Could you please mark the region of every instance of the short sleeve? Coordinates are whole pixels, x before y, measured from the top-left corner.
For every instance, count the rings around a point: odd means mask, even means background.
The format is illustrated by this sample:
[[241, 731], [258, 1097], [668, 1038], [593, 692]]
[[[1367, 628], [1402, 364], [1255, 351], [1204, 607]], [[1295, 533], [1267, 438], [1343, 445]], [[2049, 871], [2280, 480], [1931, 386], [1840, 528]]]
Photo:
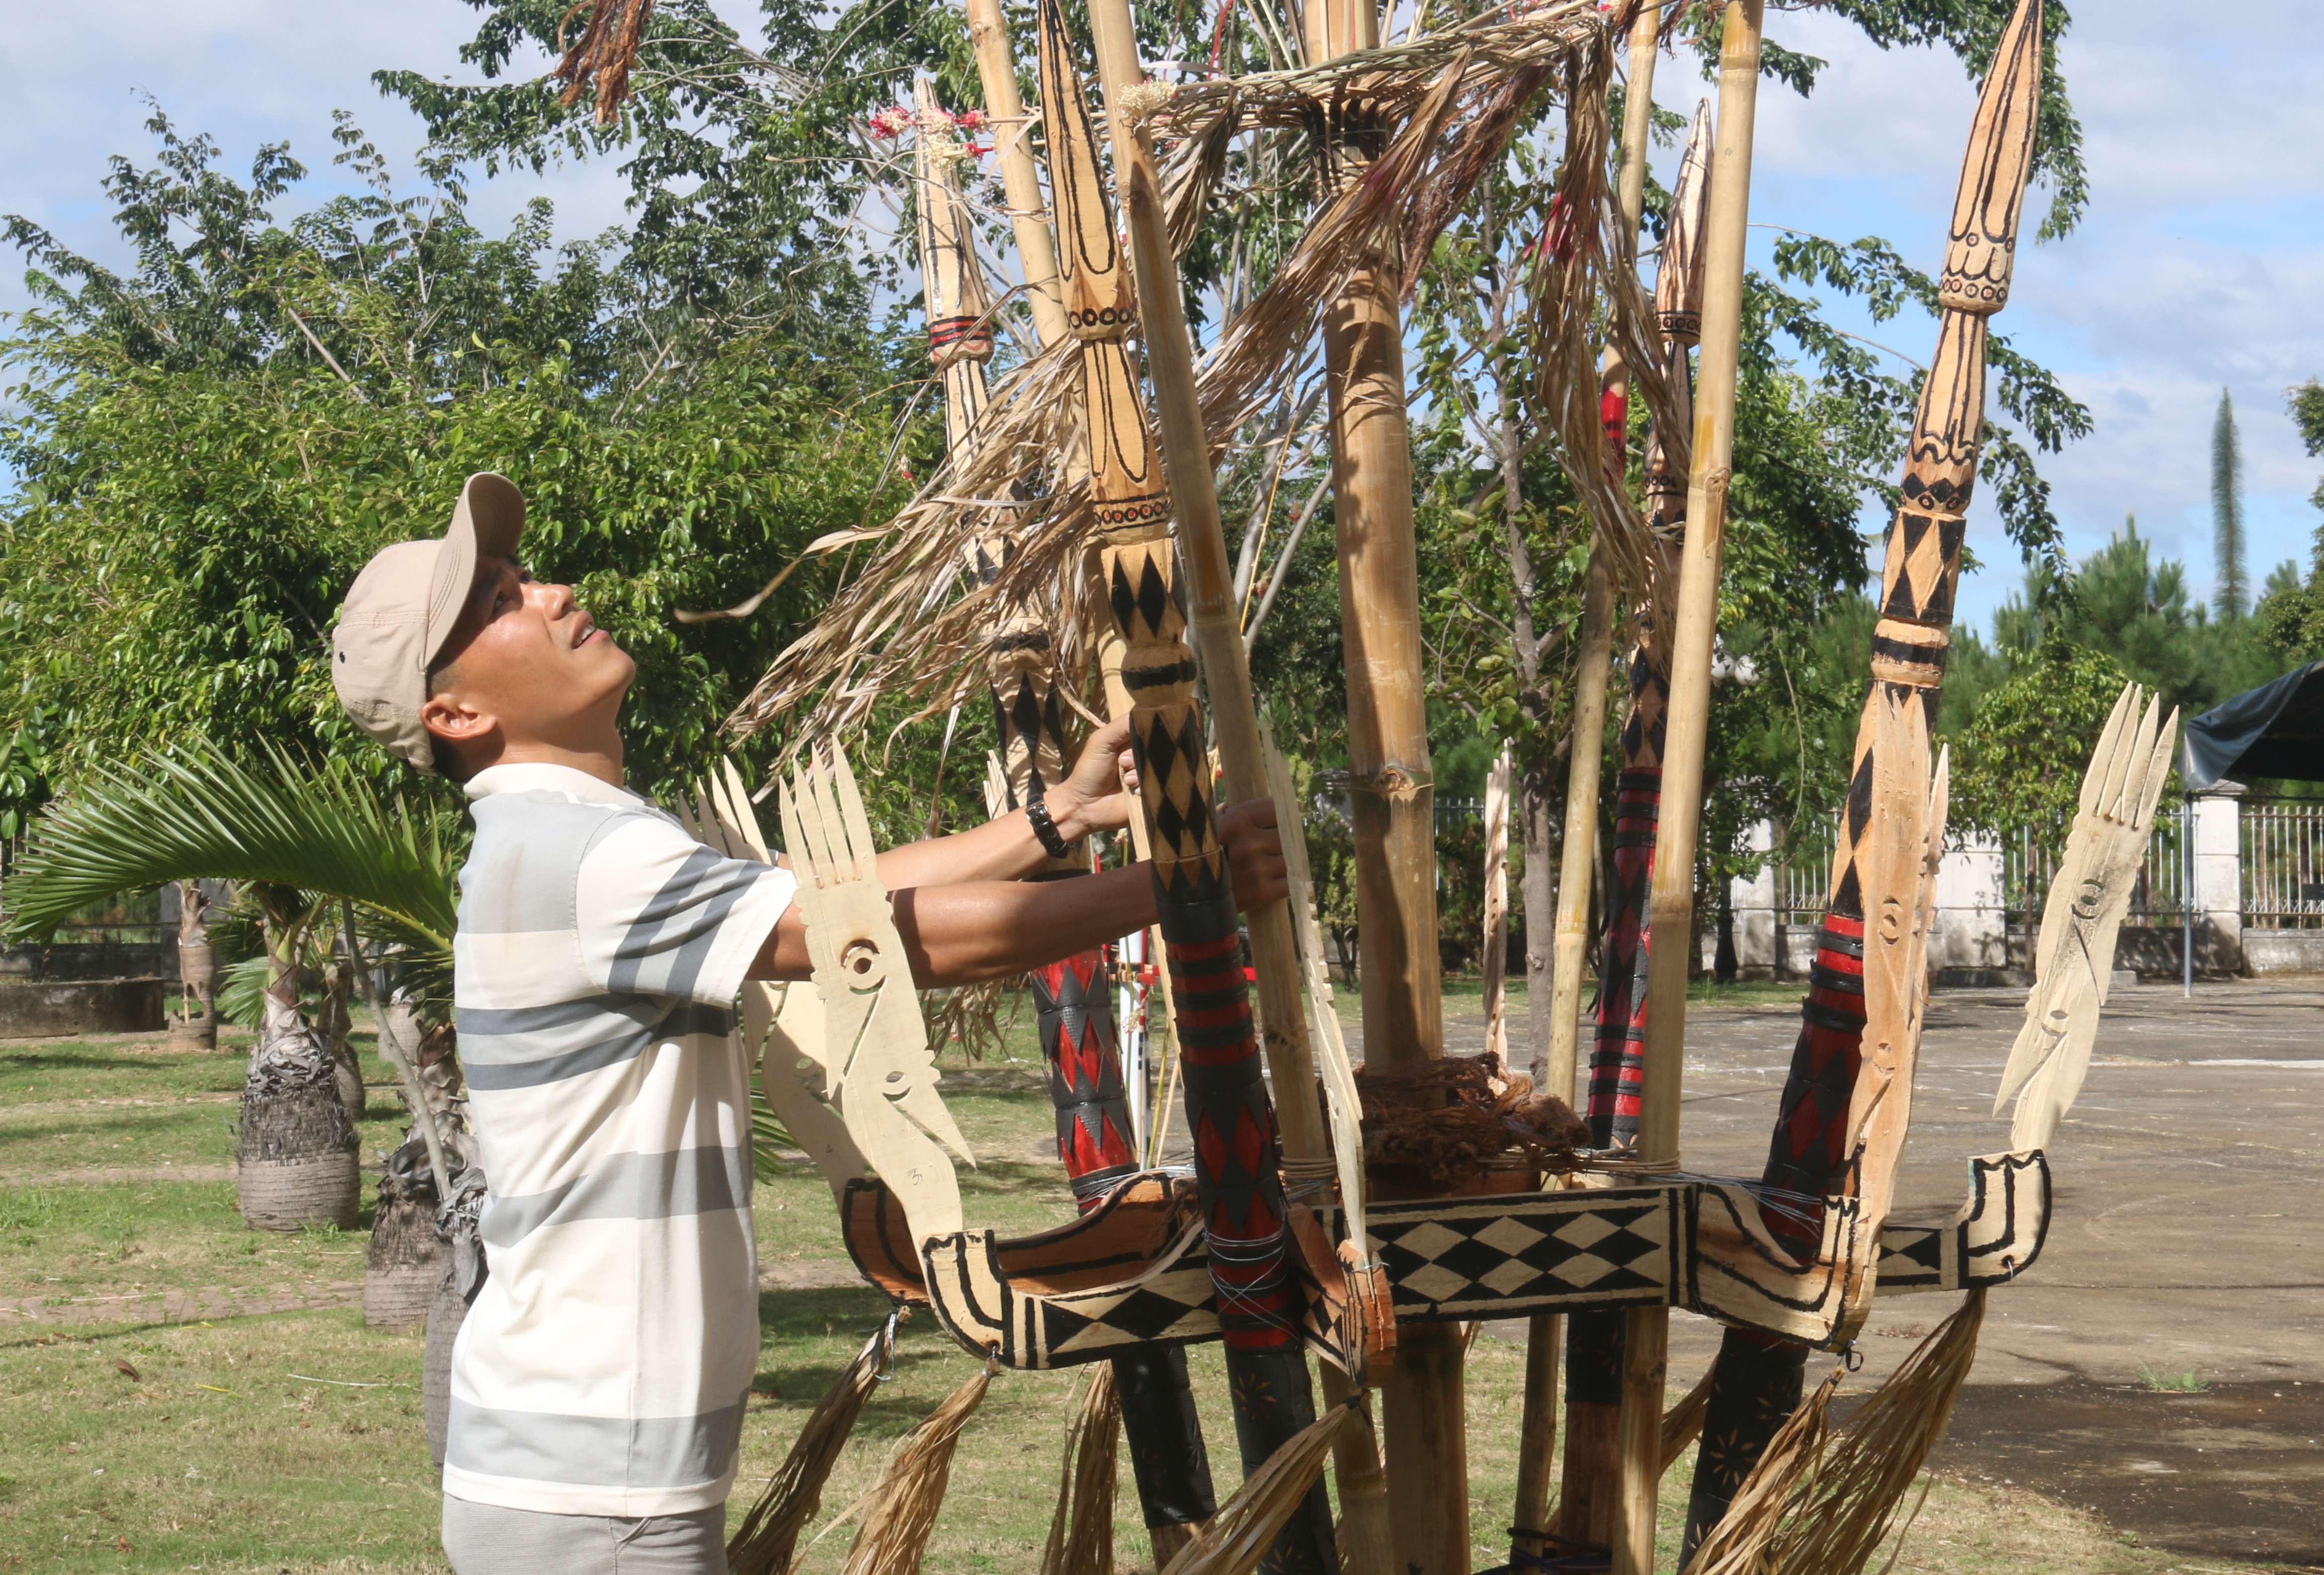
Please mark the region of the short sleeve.
[[674, 822], [648, 812], [619, 815], [584, 853], [576, 875], [576, 910], [583, 966], [595, 987], [611, 992], [674, 997], [720, 1007], [732, 1003], [769, 935], [791, 902], [797, 883], [790, 871], [759, 861], [728, 858], [692, 838]]

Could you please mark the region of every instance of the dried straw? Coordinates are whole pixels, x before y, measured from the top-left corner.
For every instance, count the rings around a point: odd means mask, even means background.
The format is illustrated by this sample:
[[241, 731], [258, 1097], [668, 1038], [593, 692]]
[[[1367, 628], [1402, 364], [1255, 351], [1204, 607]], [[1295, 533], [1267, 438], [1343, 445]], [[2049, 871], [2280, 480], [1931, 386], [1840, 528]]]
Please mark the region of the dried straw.
[[1060, 1489], [1040, 1567], [1040, 1575], [1111, 1575], [1114, 1566], [1112, 1532], [1117, 1452], [1121, 1420], [1120, 1399], [1111, 1364], [1093, 1366], [1084, 1399], [1066, 1437]]
[[1330, 1408], [1325, 1414], [1285, 1442], [1247, 1479], [1234, 1496], [1165, 1569], [1161, 1575], [1249, 1575], [1269, 1548], [1279, 1531], [1307, 1497], [1333, 1448], [1343, 1433], [1364, 1423], [1359, 1395]]
[[1825, 1415], [1840, 1375], [1836, 1370], [1788, 1421], [1687, 1569], [1689, 1575], [1858, 1575], [1892, 1534], [1900, 1535], [1919, 1507], [1898, 1516], [1905, 1496], [1949, 1423], [1951, 1410], [1972, 1363], [1985, 1307], [1985, 1291], [1978, 1287], [1831, 1436]]
[[829, 1472], [863, 1407], [893, 1357], [895, 1323], [904, 1315], [900, 1312], [872, 1338], [822, 1398], [781, 1464], [727, 1543], [729, 1575], [788, 1575], [800, 1533], [816, 1513]]
[[870, 1507], [843, 1570], [843, 1575], [916, 1575], [948, 1485], [949, 1470], [961, 1431], [981, 1404], [997, 1368], [988, 1360], [905, 1439], [870, 1498]]

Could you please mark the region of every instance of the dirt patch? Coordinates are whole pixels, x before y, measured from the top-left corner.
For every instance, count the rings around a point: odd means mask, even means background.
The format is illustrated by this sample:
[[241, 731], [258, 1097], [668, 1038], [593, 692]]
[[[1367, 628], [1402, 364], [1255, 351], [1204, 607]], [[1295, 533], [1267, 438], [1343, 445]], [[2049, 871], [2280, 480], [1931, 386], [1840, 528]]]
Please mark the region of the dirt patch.
[[139, 1323], [172, 1323], [360, 1305], [363, 1288], [361, 1281], [340, 1281], [292, 1289], [264, 1291], [217, 1287], [63, 1299], [35, 1297], [0, 1301], [0, 1326]]
[[2197, 1394], [2167, 1393], [2070, 1380], [2040, 1386], [1971, 1386], [1962, 1393], [1937, 1469], [1963, 1481], [2024, 1487], [2097, 1515], [2149, 1546], [2192, 1555], [2258, 1560], [2300, 1567], [2324, 1567], [2324, 1385], [2314, 1381], [2223, 1384]]
[[21, 1188], [170, 1183], [209, 1183], [234, 1180], [235, 1169], [229, 1165], [190, 1165], [153, 1167], [115, 1167], [42, 1173], [0, 1174], [0, 1186]]

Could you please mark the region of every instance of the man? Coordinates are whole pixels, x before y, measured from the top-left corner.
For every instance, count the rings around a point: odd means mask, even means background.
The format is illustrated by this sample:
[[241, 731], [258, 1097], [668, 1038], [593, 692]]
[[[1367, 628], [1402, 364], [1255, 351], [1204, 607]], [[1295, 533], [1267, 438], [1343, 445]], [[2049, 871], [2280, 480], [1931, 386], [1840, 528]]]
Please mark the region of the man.
[[[455, 972], [456, 1024], [489, 1193], [481, 1229], [491, 1266], [456, 1346], [445, 1474], [444, 1544], [458, 1575], [723, 1572], [725, 1514], [743, 1405], [759, 1351], [750, 1197], [749, 1063], [731, 1034], [733, 1000], [746, 978], [804, 980], [811, 969], [788, 869], [718, 856], [624, 785], [618, 714], [636, 668], [563, 587], [531, 580], [516, 560], [525, 503], [511, 482], [484, 473], [466, 483], [444, 539], [394, 545], [374, 557], [347, 594], [334, 636], [334, 684], [351, 716], [401, 760], [464, 783], [477, 830], [461, 881]], [[1147, 870], [1120, 869], [1067, 882], [1017, 883], [1069, 842], [1122, 825], [1128, 807], [1114, 776], [1127, 726], [1102, 728], [1046, 803], [964, 834], [891, 850], [879, 862], [917, 981], [934, 987], [1014, 975], [1152, 923], [1155, 897]], [[1254, 906], [1282, 898], [1286, 885], [1271, 805], [1248, 804], [1220, 816], [1237, 893]]]

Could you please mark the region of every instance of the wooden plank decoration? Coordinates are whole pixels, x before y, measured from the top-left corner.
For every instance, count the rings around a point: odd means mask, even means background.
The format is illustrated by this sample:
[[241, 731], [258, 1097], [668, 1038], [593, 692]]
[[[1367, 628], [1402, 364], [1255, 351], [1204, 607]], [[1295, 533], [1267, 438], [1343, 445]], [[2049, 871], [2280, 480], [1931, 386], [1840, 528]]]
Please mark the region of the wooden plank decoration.
[[[1637, 1154], [1646, 1167], [1676, 1167], [1688, 968], [1711, 677], [1739, 362], [1744, 258], [1764, 0], [1730, 0], [1723, 13], [1718, 120], [1705, 220], [1700, 378], [1684, 532], [1670, 655], [1671, 695], [1663, 742], [1663, 788], [1650, 889], [1648, 923], [1665, 943], [1650, 953]], [[1621, 1475], [1611, 1541], [1614, 1575], [1653, 1575], [1668, 1326], [1667, 1310], [1649, 1307], [1629, 1312], [1624, 1332], [1622, 1409], [1618, 1446]]]
[[[1314, 1420], [1314, 1398], [1296, 1329], [1298, 1312], [1275, 1111], [1268, 1098], [1240, 956], [1240, 921], [1213, 816], [1209, 757], [1170, 530], [1171, 500], [1124, 338], [1138, 318], [1067, 31], [1056, 0], [1045, 0], [1038, 16], [1040, 78], [1069, 330], [1081, 343], [1093, 503], [1110, 610], [1125, 650], [1121, 674], [1134, 707], [1132, 737], [1177, 1018], [1188, 1122], [1247, 1473]], [[1277, 1570], [1325, 1575], [1336, 1567], [1328, 1505], [1319, 1484], [1305, 1511], [1287, 1523], [1268, 1557]]]
[[[1843, 833], [1796, 1047], [1763, 1179], [1769, 1184], [1818, 1198], [1833, 1191], [1847, 1156], [1842, 1148], [1860, 1066], [1865, 1019], [1866, 861], [1871, 854], [1877, 719], [1881, 705], [1894, 704], [1925, 738], [1943, 674], [1967, 507], [1973, 489], [1983, 414], [1987, 319], [2006, 303], [2038, 108], [2043, 29], [2043, 0], [2020, 0], [2000, 40], [1970, 131], [1941, 278], [1938, 345], [1908, 442], [1900, 509], [1886, 546], [1865, 724], [1858, 734]], [[1733, 1331], [1722, 1341], [1688, 1518], [1684, 1553], [1689, 1554], [1726, 1512], [1737, 1488], [1802, 1395], [1803, 1350]]]

